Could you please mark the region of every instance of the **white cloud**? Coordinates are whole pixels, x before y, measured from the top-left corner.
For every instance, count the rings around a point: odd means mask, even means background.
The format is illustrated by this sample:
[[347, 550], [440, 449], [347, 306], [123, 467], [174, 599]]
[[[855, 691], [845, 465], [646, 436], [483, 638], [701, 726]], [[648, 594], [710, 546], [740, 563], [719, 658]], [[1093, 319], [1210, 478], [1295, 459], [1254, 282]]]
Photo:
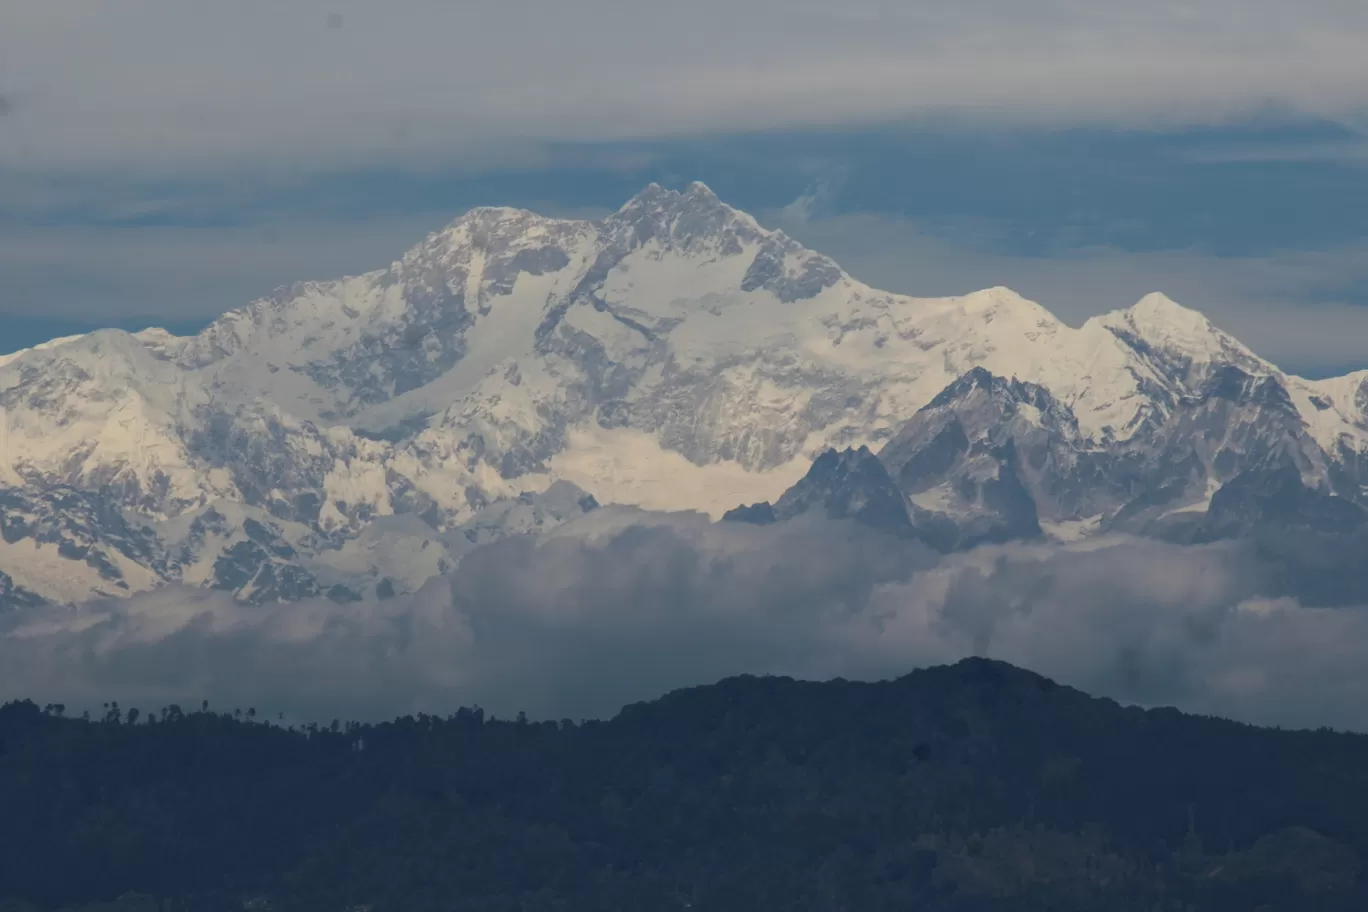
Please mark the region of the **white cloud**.
[[330, 169], [377, 164], [502, 160], [511, 144], [546, 140], [653, 137], [721, 130], [860, 123], [929, 113], [1043, 123], [1212, 123], [1271, 106], [1349, 119], [1368, 104], [1368, 7], [1349, 1], [1167, 0], [1142, 4], [1107, 0], [961, 0], [955, 4], [885, 0], [702, 0], [687, 4], [646, 4], [612, 0], [474, 0], [466, 2], [328, 0], [208, 2], [201, 0], [9, 0], [0, 39], [0, 91], [11, 108], [0, 122], [0, 166], [36, 170]]
[[117, 699], [123, 706], [210, 702], [300, 717], [373, 717], [408, 711], [444, 712], [476, 702], [504, 716], [525, 708], [534, 717], [605, 715], [630, 702], [737, 673], [776, 673], [808, 678], [880, 678], [978, 653], [1001, 658], [1120, 701], [1167, 704], [1264, 723], [1368, 728], [1368, 611], [1315, 609], [1255, 597], [1246, 556], [1236, 547], [1181, 548], [1149, 541], [1123, 540], [1083, 547], [999, 546], [944, 559], [845, 524], [815, 523], [762, 528], [733, 524], [709, 525], [702, 517], [607, 510], [593, 522], [540, 539], [513, 539], [481, 549], [447, 580], [435, 580], [410, 599], [342, 606], [321, 602], [252, 608], [201, 591], [169, 590], [126, 601], [20, 618], [0, 632], [0, 699], [24, 695], [79, 707]]

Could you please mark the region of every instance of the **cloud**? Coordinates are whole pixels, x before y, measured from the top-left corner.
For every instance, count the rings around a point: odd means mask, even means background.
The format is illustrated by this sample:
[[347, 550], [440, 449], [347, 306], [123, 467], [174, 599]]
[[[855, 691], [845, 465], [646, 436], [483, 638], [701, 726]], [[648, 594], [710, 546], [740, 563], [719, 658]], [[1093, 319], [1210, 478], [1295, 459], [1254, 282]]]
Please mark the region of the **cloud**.
[[645, 4], [611, 0], [485, 0], [456, 4], [400, 0], [380, 6], [360, 0], [244, 0], [231, 4], [154, 0], [11, 1], [0, 45], [0, 90], [19, 101], [0, 137], [0, 166], [23, 169], [123, 170], [330, 169], [397, 161], [420, 165], [460, 160], [498, 162], [511, 146], [549, 141], [680, 136], [719, 131], [859, 124], [926, 115], [1027, 123], [1213, 123], [1271, 108], [1352, 119], [1368, 102], [1368, 13], [1361, 3], [1317, 0], [1290, 5], [1272, 0], [1167, 0], [1144, 4], [1105, 0], [966, 0], [953, 4], [883, 0], [702, 0], [689, 4]]
[[444, 580], [434, 580], [410, 598], [345, 606], [318, 602], [254, 608], [197, 590], [169, 590], [71, 612], [46, 612], [14, 618], [0, 634], [0, 694], [83, 706], [116, 699], [124, 706], [199, 703], [290, 713], [290, 718], [375, 717], [406, 711], [446, 712], [475, 702], [506, 717], [519, 710], [549, 718], [609, 715], [623, 704], [737, 673], [775, 673], [810, 678], [881, 678], [975, 654], [999, 657], [1115, 699], [1228, 715], [1254, 722], [1368, 728], [1368, 612], [1306, 609], [1291, 601], [1263, 601], [1251, 589], [1248, 556], [1234, 546], [1189, 548], [1125, 539], [1079, 547], [1019, 546], [987, 548], [946, 559], [843, 523], [797, 523], [765, 528], [709, 523], [702, 517], [609, 508], [545, 538], [514, 538], [478, 550]]

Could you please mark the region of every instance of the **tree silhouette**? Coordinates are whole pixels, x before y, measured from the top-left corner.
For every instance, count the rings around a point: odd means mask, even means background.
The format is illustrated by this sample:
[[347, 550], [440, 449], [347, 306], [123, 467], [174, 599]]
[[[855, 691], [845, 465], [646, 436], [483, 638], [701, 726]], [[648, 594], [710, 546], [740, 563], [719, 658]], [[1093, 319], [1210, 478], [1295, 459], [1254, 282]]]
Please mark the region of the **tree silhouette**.
[[223, 714], [164, 708], [154, 726], [130, 708], [123, 724], [91, 723], [22, 702], [0, 706], [0, 912], [322, 912], [348, 909], [493, 912], [622, 909], [1025, 912], [1359, 912], [1368, 906], [1368, 735], [1266, 730], [1164, 710], [1126, 709], [999, 663], [975, 660], [878, 684], [739, 677], [628, 707], [610, 721], [495, 721], [477, 707], [368, 725], [352, 721], [290, 729]]

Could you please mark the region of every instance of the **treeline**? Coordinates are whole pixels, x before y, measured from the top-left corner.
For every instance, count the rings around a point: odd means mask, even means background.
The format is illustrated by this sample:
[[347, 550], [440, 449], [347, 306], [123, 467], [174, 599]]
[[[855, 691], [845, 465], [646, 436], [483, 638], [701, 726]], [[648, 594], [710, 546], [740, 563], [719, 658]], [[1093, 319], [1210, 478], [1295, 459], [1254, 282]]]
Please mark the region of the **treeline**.
[[120, 912], [506, 910], [1038, 910], [1094, 912], [1368, 909], [1368, 736], [1268, 730], [1163, 710], [1126, 709], [999, 663], [972, 660], [878, 684], [739, 677], [629, 707], [613, 720], [580, 723], [490, 719], [477, 709], [370, 724], [338, 722], [293, 729], [247, 710], [133, 712], [112, 703], [91, 718], [69, 718], [64, 707], [20, 702], [0, 707], [0, 911], [102, 909]]

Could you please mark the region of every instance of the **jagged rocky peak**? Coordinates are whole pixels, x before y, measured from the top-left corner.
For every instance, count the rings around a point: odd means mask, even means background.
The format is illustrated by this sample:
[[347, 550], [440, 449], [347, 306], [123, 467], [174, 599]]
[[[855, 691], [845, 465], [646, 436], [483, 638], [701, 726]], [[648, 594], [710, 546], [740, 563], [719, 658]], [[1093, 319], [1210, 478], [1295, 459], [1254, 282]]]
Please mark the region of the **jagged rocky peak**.
[[1079, 432], [1074, 414], [1041, 386], [999, 376], [976, 367], [957, 378], [899, 429], [878, 455], [910, 502], [912, 520], [933, 546], [947, 551], [977, 542], [1039, 537], [1042, 533], [1040, 519], [1060, 520], [1097, 513], [1109, 494], [1098, 483], [1103, 467]]
[[841, 483], [854, 479], [879, 483], [888, 476], [886, 470], [876, 455], [866, 445], [855, 448], [847, 448], [841, 451], [833, 449], [826, 450], [815, 459], [805, 479], [810, 482], [821, 484]]
[[694, 255], [729, 257], [745, 255], [752, 258], [739, 287], [743, 291], [769, 290], [785, 303], [810, 299], [840, 281], [844, 274], [835, 262], [806, 248], [779, 230], [764, 229], [753, 217], [722, 202], [706, 184], [694, 181], [684, 192], [669, 190], [653, 183], [606, 220], [609, 255], [625, 246], [636, 247], [656, 242], [665, 250]]
[[1009, 441], [1026, 454], [1029, 468], [1044, 470], [1054, 450], [1082, 446], [1077, 421], [1070, 409], [1039, 385], [995, 375], [979, 366], [958, 377], [906, 422], [881, 450], [880, 457], [906, 493], [915, 493], [943, 482], [948, 473], [967, 470], [964, 459], [986, 457], [1001, 461], [1001, 448]]
[[1014, 409], [1022, 405], [1028, 405], [1038, 410], [1058, 412], [1062, 419], [1068, 420], [1072, 417], [1044, 386], [997, 375], [982, 367], [974, 367], [957, 378], [928, 403], [923, 410], [951, 407], [970, 399], [978, 392], [1005, 409]]
[[674, 217], [687, 214], [698, 215], [709, 214], [720, 217], [741, 217], [751, 221], [750, 217], [723, 202], [707, 185], [700, 181], [693, 181], [683, 191], [668, 189], [655, 182], [649, 184], [620, 207], [617, 215], [629, 220], [650, 214]]
[[746, 246], [759, 241], [766, 233], [752, 217], [725, 204], [702, 182], [694, 182], [683, 192], [667, 189], [655, 183], [649, 185], [603, 222], [609, 248], [635, 248], [654, 242], [664, 249], [691, 254], [708, 253], [730, 256], [741, 254]]
[[739, 506], [727, 511], [721, 519], [725, 522], [741, 522], [756, 525], [769, 525], [778, 521], [772, 504], [766, 501], [762, 501], [752, 504]]
[[724, 516], [724, 520], [765, 524], [814, 513], [834, 519], [851, 519], [884, 532], [909, 536], [915, 533], [910, 519], [906, 501], [881, 461], [864, 445], [857, 449], [827, 450], [814, 461], [806, 476], [785, 492], [772, 506], [766, 502], [736, 508]]

